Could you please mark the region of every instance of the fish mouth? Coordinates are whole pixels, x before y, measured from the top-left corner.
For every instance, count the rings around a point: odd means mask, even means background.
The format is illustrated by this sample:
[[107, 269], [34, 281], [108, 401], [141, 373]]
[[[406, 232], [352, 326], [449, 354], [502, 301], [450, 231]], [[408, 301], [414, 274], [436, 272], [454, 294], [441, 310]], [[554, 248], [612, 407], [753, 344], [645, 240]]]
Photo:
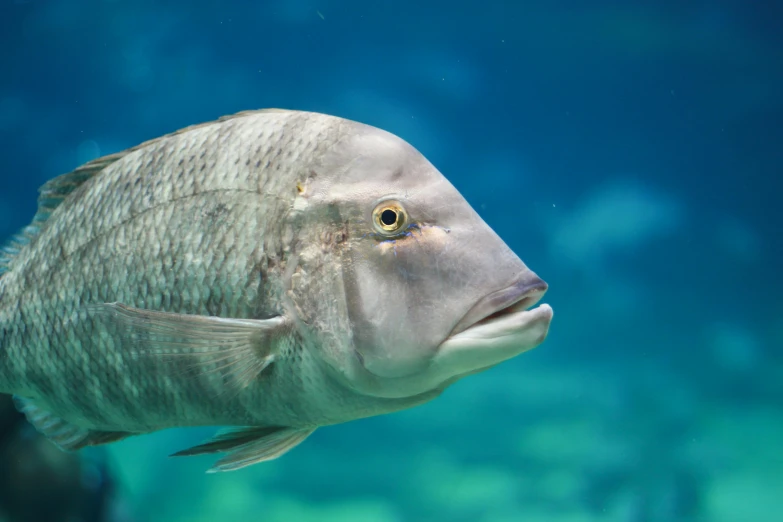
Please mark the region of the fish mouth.
[[526, 272], [508, 287], [490, 294], [479, 300], [457, 324], [450, 334], [439, 347], [432, 364], [443, 373], [458, 377], [484, 370], [540, 345], [547, 337], [553, 314], [552, 308], [546, 304], [535, 306], [541, 299], [548, 288], [547, 284], [531, 272]]
[[521, 312], [531, 312], [535, 310], [528, 310], [539, 302], [548, 289], [547, 283], [534, 274], [529, 273], [520, 277], [508, 287], [490, 294], [478, 301], [463, 317], [449, 334], [449, 339], [469, 329], [483, 326]]

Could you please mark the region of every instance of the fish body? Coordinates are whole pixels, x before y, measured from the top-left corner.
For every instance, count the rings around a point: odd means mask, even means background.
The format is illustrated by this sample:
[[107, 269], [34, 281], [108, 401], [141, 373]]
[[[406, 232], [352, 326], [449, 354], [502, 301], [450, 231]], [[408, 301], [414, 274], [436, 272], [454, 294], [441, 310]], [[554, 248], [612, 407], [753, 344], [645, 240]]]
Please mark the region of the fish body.
[[0, 262], [0, 392], [13, 394], [19, 408], [44, 435], [69, 450], [172, 427], [218, 425], [238, 427], [179, 454], [226, 453], [213, 470], [229, 470], [277, 457], [303, 441], [317, 427], [408, 408], [435, 398], [449, 384], [540, 344], [548, 332], [552, 311], [546, 304], [530, 310], [547, 288], [478, 216], [451, 184], [415, 148], [386, 131], [329, 115], [272, 109], [246, 112], [187, 128], [89, 163], [42, 186], [34, 221], [4, 249]]

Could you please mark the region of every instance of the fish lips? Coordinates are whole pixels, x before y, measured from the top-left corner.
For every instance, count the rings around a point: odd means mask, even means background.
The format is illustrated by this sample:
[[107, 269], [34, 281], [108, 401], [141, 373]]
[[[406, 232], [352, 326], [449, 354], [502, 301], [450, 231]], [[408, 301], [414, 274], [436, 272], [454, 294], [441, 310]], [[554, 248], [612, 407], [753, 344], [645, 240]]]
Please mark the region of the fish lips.
[[445, 341], [440, 345], [433, 362], [437, 365], [447, 366], [454, 372], [471, 372], [492, 366], [541, 344], [546, 338], [554, 311], [548, 304], [542, 304], [532, 309], [541, 299], [548, 288], [547, 284], [532, 272], [527, 272], [507, 287], [486, 296], [477, 302], [457, 324]]
[[487, 295], [476, 303], [457, 324], [448, 336], [450, 338], [480, 323], [517, 312], [524, 311], [538, 303], [546, 292], [548, 288], [548, 284], [534, 274], [528, 273], [518, 278], [516, 282], [505, 288]]

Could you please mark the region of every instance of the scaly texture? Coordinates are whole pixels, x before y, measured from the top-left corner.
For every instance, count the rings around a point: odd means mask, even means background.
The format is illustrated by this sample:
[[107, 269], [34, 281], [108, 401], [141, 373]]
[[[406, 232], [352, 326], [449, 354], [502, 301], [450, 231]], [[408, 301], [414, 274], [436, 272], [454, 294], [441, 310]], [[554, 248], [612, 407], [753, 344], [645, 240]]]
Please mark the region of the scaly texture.
[[[300, 156], [308, 157], [329, 144], [336, 119], [307, 113], [257, 112], [194, 127], [148, 142], [120, 156], [75, 190], [54, 211], [37, 236], [12, 259], [2, 280], [0, 390], [40, 399], [37, 404], [82, 425], [97, 428], [143, 431], [174, 425], [215, 424], [253, 424], [245, 402], [255, 400], [258, 389], [242, 394], [225, 394], [219, 372], [193, 376], [156, 359], [132, 353], [129, 346], [120, 346], [110, 327], [85, 311], [84, 304], [118, 302], [135, 307], [170, 312], [240, 318], [264, 317], [279, 313], [282, 267], [295, 235], [282, 233], [301, 171]], [[296, 340], [292, 336], [280, 350], [298, 350]]]

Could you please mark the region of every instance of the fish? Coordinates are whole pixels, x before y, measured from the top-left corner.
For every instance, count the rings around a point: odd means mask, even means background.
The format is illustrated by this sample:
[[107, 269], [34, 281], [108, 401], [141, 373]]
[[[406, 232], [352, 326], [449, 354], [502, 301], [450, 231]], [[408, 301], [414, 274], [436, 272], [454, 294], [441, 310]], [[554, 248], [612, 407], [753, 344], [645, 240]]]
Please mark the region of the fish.
[[221, 427], [212, 438], [173, 456], [219, 454], [210, 472], [229, 471], [278, 458], [307, 439], [317, 428], [407, 409], [431, 401], [459, 379], [485, 370], [540, 345], [548, 336], [553, 308], [540, 302], [548, 287], [493, 231], [451, 183], [409, 142], [377, 127], [331, 115], [297, 110], [264, 109], [245, 111], [182, 129], [87, 163], [42, 185], [34, 218], [0, 252], [0, 393], [12, 394], [17, 407], [39, 432], [65, 451], [74, 451], [168, 428], [207, 426]]

